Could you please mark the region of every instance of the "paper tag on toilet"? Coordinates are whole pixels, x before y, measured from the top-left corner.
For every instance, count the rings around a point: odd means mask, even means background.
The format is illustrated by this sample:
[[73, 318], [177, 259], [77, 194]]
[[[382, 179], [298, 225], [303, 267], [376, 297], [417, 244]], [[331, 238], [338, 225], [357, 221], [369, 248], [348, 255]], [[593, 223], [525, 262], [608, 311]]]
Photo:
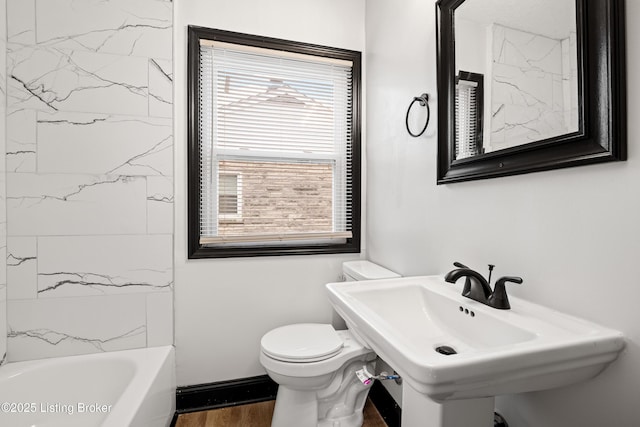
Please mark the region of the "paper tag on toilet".
[[364, 385], [368, 385], [370, 384], [372, 380], [371, 379], [367, 374], [364, 368], [363, 369], [357, 370], [355, 373], [358, 378]]

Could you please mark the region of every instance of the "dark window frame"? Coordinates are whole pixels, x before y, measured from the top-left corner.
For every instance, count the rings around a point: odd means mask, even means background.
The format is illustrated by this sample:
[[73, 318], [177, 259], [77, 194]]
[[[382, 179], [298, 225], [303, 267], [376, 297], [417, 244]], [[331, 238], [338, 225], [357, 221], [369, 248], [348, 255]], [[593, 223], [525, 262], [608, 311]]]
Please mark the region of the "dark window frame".
[[[333, 254], [344, 253], [359, 253], [361, 245], [361, 68], [361, 53], [357, 51], [273, 38], [195, 26], [188, 26], [187, 85], [188, 109], [187, 113], [188, 127], [188, 211], [187, 215], [188, 227], [188, 250], [188, 259], [268, 256]], [[199, 119], [200, 115], [199, 92], [200, 39], [218, 41], [297, 53], [352, 61], [352, 145], [352, 236], [343, 243], [327, 243], [275, 245], [209, 246], [200, 244], [200, 150]]]

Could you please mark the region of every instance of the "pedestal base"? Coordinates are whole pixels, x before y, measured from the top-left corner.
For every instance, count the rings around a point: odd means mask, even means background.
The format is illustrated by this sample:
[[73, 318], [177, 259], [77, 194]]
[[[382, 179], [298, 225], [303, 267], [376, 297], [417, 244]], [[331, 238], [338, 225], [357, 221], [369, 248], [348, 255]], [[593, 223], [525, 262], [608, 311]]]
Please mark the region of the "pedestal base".
[[487, 398], [456, 400], [441, 402], [434, 401], [424, 394], [416, 392], [406, 381], [403, 386], [403, 397], [401, 427], [493, 427], [495, 399], [491, 397]]

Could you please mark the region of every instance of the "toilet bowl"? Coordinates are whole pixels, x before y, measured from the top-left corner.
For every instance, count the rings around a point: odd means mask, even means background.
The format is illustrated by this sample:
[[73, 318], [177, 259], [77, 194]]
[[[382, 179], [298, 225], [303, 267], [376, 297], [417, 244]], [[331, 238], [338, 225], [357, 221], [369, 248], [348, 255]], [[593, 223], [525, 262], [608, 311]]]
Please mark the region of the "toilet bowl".
[[363, 409], [371, 382], [363, 383], [355, 373], [364, 368], [369, 372], [374, 372], [375, 353], [361, 345], [348, 330], [337, 331], [329, 324], [295, 324], [277, 328], [264, 335], [261, 342], [260, 361], [270, 377], [279, 385], [271, 427], [361, 427], [363, 419]]
[[[271, 427], [362, 427], [363, 409], [372, 382], [362, 377], [362, 372], [374, 373], [376, 354], [366, 348], [350, 330], [336, 330], [329, 324], [304, 323], [283, 326], [267, 332], [261, 340], [260, 362], [272, 379], [279, 384]], [[399, 275], [367, 261], [351, 261], [343, 264], [343, 272], [346, 281], [391, 278]]]

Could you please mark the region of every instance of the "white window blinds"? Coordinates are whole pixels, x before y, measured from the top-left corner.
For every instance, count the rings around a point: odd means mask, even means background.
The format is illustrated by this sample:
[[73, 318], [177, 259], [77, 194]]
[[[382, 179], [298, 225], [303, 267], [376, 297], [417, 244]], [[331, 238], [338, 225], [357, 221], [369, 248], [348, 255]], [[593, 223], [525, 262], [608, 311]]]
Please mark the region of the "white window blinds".
[[267, 243], [306, 240], [346, 239], [351, 237], [352, 135], [352, 66], [350, 62], [259, 48], [202, 40], [200, 46], [200, 173], [201, 179], [200, 244]]
[[456, 142], [455, 146], [456, 152], [456, 159], [461, 159], [473, 156], [478, 154], [477, 141], [477, 114], [479, 114], [477, 107], [477, 92], [478, 84], [472, 81], [468, 81], [460, 79], [456, 86], [455, 110], [456, 124]]

